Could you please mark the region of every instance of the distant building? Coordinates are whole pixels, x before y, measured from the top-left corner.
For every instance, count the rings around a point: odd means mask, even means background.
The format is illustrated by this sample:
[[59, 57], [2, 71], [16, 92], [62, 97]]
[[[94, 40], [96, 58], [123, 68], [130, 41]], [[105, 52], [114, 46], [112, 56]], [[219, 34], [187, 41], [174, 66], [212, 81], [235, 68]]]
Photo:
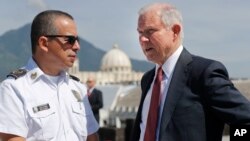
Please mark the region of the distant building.
[[237, 79], [232, 81], [237, 89], [249, 100], [250, 100], [250, 79]]
[[142, 76], [144, 72], [136, 72], [132, 70], [132, 67], [131, 62], [128, 56], [119, 48], [117, 44], [114, 44], [112, 49], [107, 52], [103, 57], [101, 61], [100, 71], [80, 71], [79, 69], [79, 65], [80, 61], [76, 60], [72, 68], [69, 69], [69, 73], [78, 77], [81, 81], [86, 82], [87, 77], [90, 75], [94, 76], [96, 79], [96, 84], [99, 85], [121, 84], [125, 85], [132, 84], [139, 84]]
[[100, 125], [101, 127], [105, 126], [109, 126], [118, 127], [116, 128], [124, 127], [123, 123], [128, 119], [134, 119], [138, 110], [139, 102], [140, 102], [141, 92], [140, 87], [137, 85], [108, 85], [104, 86], [98, 86], [97, 88], [101, 90], [103, 92], [103, 96], [104, 106], [100, 111]]

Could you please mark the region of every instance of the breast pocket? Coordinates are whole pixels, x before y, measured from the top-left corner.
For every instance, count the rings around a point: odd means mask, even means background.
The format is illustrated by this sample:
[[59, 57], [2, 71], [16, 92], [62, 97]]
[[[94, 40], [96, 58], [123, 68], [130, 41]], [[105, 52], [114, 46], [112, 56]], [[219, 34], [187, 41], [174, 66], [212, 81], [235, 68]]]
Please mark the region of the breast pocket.
[[46, 101], [40, 102], [36, 102], [32, 103], [28, 106], [29, 122], [27, 123], [31, 124], [29, 126], [31, 127], [29, 133], [30, 134], [36, 138], [36, 140], [49, 140], [56, 136], [56, 132], [59, 128], [58, 129], [59, 124], [58, 122], [59, 120], [56, 112], [56, 108], [55, 105], [52, 101], [48, 100]]
[[74, 125], [73, 125], [75, 128], [77, 133], [84, 137], [88, 136], [87, 135], [87, 128], [88, 124], [87, 121], [89, 117], [90, 115], [91, 117], [91, 112], [92, 112], [89, 108], [85, 109], [87, 108], [83, 105], [83, 102], [72, 102], [71, 106], [72, 108], [72, 114], [73, 112], [72, 116], [73, 120], [72, 120]]

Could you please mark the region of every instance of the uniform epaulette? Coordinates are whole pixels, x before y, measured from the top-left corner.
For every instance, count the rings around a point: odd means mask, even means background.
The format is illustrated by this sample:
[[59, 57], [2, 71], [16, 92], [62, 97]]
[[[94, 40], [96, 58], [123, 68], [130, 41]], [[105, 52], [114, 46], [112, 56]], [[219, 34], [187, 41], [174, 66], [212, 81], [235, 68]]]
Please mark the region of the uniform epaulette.
[[72, 79], [79, 82], [81, 80], [77, 77], [72, 75], [69, 75], [71, 79]]
[[26, 74], [27, 72], [27, 70], [23, 69], [20, 69], [13, 71], [8, 74], [7, 77], [12, 77], [16, 79]]

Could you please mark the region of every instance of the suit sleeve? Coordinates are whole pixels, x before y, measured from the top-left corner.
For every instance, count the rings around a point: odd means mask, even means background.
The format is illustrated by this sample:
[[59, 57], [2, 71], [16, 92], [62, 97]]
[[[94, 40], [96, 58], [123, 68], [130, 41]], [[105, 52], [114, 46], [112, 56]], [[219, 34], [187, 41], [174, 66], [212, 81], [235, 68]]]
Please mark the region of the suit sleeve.
[[250, 123], [250, 103], [237, 89], [230, 80], [226, 68], [221, 63], [217, 62], [213, 62], [208, 66], [204, 72], [204, 87], [205, 99], [207, 103], [213, 112], [223, 121], [230, 124], [235, 124]]

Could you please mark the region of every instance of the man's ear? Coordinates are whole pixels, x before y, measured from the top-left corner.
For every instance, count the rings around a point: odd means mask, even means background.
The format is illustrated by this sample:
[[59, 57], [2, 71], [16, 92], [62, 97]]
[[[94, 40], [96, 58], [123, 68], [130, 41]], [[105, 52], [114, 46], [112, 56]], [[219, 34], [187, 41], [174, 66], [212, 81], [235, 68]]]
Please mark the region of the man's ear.
[[181, 30], [181, 26], [177, 24], [176, 24], [172, 26], [172, 30], [174, 33], [175, 37], [176, 37], [180, 34]]
[[41, 36], [38, 40], [38, 45], [40, 49], [46, 52], [48, 52], [48, 38], [43, 36]]

